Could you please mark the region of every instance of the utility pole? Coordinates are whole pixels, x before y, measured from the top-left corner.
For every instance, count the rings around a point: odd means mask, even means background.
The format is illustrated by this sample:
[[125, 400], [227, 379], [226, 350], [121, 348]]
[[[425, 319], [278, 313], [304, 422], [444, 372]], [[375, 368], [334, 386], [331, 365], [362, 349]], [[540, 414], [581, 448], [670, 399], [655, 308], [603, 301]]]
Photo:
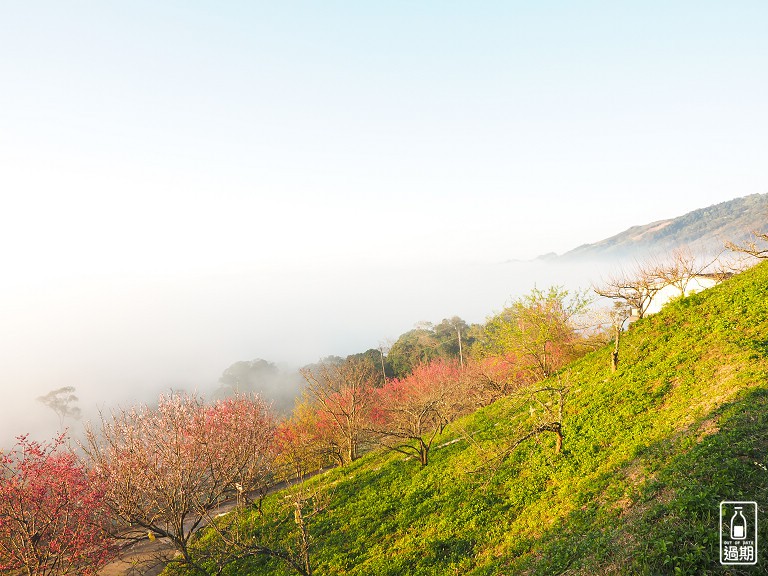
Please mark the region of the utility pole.
[[458, 341], [459, 345], [460, 361], [460, 365], [462, 370], [464, 369], [463, 354], [461, 337], [460, 326], [457, 322], [456, 328], [457, 328]]
[[386, 376], [385, 363], [384, 358], [383, 345], [380, 344], [379, 350], [380, 352], [381, 364], [383, 380], [383, 383], [386, 384], [387, 380]]

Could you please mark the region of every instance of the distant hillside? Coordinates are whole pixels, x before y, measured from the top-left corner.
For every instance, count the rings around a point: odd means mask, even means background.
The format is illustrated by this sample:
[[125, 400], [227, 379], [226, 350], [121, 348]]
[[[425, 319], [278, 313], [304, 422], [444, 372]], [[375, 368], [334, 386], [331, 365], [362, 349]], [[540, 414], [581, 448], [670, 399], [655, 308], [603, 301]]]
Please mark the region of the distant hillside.
[[[581, 259], [620, 258], [667, 252], [681, 246], [687, 245], [698, 251], [707, 252], [716, 252], [722, 249], [726, 240], [739, 241], [744, 240], [752, 230], [765, 228], [768, 223], [768, 194], [754, 194], [690, 212], [682, 216], [638, 226], [634, 226], [619, 234], [595, 243], [582, 245], [558, 257], [558, 259]], [[551, 260], [554, 256], [550, 254], [539, 258]]]
[[[610, 345], [595, 351], [538, 386], [568, 386], [563, 421], [564, 444], [561, 454], [554, 453], [554, 434], [542, 435], [515, 442], [535, 425], [539, 406], [522, 390], [449, 425], [429, 464], [423, 468], [398, 454], [375, 451], [348, 466], [309, 479], [308, 486], [327, 491], [327, 508], [310, 523], [311, 552], [316, 574], [356, 576], [524, 575], [529, 576], [659, 574], [693, 575], [765, 573], [768, 545], [760, 543], [756, 571], [720, 567], [718, 517], [721, 500], [768, 502], [768, 262], [703, 292], [671, 303], [659, 313], [635, 323], [622, 340], [619, 371], [609, 371]], [[224, 574], [291, 574], [285, 566], [269, 559], [248, 557]], [[272, 526], [254, 511], [250, 531], [266, 530], [284, 534], [286, 545], [295, 542], [291, 519]], [[211, 551], [217, 536], [211, 531], [198, 541], [199, 549]], [[759, 543], [768, 542], [768, 523], [759, 523]], [[266, 511], [279, 504], [283, 493], [266, 498]]]

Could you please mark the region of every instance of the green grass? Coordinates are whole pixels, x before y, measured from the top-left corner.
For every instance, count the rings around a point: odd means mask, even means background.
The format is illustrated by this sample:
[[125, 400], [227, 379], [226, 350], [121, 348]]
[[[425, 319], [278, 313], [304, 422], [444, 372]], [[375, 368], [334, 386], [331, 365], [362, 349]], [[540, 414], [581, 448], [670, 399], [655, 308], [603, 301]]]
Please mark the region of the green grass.
[[[524, 442], [503, 461], [495, 457], [531, 425], [530, 402], [508, 397], [452, 424], [439, 441], [462, 440], [434, 450], [427, 468], [393, 453], [374, 452], [345, 468], [334, 470], [308, 481], [329, 491], [330, 507], [312, 521], [313, 563], [317, 574], [375, 575], [734, 574], [756, 572], [719, 566], [718, 504], [722, 500], [756, 500], [763, 515], [768, 496], [768, 374], [768, 262], [700, 294], [671, 303], [659, 313], [636, 323], [623, 338], [619, 371], [609, 372], [609, 346], [570, 365], [558, 378], [570, 386], [563, 424], [565, 440], [563, 453], [554, 455], [554, 437], [548, 433]], [[252, 559], [230, 568], [229, 574], [291, 574], [275, 561]], [[767, 567], [768, 523], [761, 523], [759, 566]], [[278, 505], [280, 494], [266, 501], [267, 510]]]

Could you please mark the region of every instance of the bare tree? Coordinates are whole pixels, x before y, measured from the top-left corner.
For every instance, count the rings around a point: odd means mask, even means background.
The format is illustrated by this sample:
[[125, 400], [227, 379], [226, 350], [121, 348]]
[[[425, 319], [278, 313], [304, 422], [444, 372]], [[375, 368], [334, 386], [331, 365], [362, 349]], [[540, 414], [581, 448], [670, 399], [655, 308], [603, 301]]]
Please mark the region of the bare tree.
[[721, 253], [718, 258], [707, 270], [708, 275], [718, 282], [723, 281], [746, 270], [760, 261], [748, 254], [741, 252], [731, 252], [729, 253]]
[[629, 317], [631, 312], [628, 306], [624, 302], [616, 301], [610, 314], [611, 326], [613, 332], [614, 342], [614, 347], [611, 353], [611, 369], [613, 373], [618, 369], [620, 345], [621, 336], [624, 329], [624, 325]]
[[655, 274], [658, 283], [664, 286], [673, 286], [683, 295], [687, 295], [690, 282], [695, 278], [704, 274], [717, 262], [720, 256], [719, 254], [709, 258], [697, 257], [687, 246], [673, 250], [669, 257], [659, 263], [655, 267]]
[[[529, 385], [514, 392], [510, 397], [517, 405], [517, 411], [521, 420], [516, 431], [511, 434], [504, 432], [505, 436], [497, 436], [497, 441], [492, 444], [493, 448], [489, 450], [475, 443], [470, 434], [464, 433], [463, 438], [476, 446], [481, 454], [481, 462], [472, 472], [482, 472], [486, 479], [489, 475], [485, 472], [490, 468], [496, 470], [522, 445], [531, 439], [537, 439], [542, 435], [551, 433], [555, 435], [555, 455], [560, 454], [564, 448], [565, 438], [564, 420], [567, 396], [570, 390], [567, 373], [564, 382], [562, 377], [558, 376], [557, 385], [540, 387]], [[529, 418], [522, 417], [527, 406]]]
[[758, 259], [763, 259], [768, 258], [768, 246], [764, 245], [768, 242], [768, 233], [755, 230], [756, 231], [752, 231], [752, 240], [748, 240], [740, 244], [735, 243], [730, 241], [726, 242], [726, 248], [735, 252], [743, 253]]
[[620, 272], [611, 276], [600, 285], [592, 288], [598, 295], [624, 303], [639, 320], [643, 318], [657, 293], [667, 285], [660, 273], [658, 263], [650, 260], [637, 264], [632, 272]]
[[675, 249], [667, 258], [650, 258], [636, 264], [633, 270], [628, 273], [621, 272], [610, 277], [599, 286], [592, 289], [599, 295], [624, 303], [638, 319], [644, 317], [658, 293], [668, 287], [673, 287], [683, 296], [688, 294], [691, 281], [697, 277], [707, 274], [717, 280], [721, 277], [710, 271], [717, 267], [722, 254], [706, 258], [694, 255], [688, 247]]
[[497, 468], [520, 446], [532, 438], [536, 438], [545, 433], [553, 433], [555, 437], [555, 454], [561, 453], [564, 447], [565, 437], [564, 425], [565, 403], [570, 388], [568, 381], [564, 382], [558, 376], [558, 385], [541, 387], [529, 386], [514, 393], [511, 397], [518, 401], [521, 411], [527, 404], [530, 418], [520, 428], [516, 437], [510, 441], [499, 440], [496, 445], [502, 450], [494, 450], [484, 458], [478, 470], [486, 469], [490, 464]]
[[102, 416], [101, 431], [87, 430], [83, 448], [98, 477], [106, 486], [105, 503], [116, 523], [116, 536], [130, 540], [159, 537], [167, 538], [178, 554], [177, 562], [200, 574], [207, 574], [206, 569], [193, 558], [189, 546], [193, 535], [209, 512], [236, 493], [263, 490], [270, 483], [274, 426], [272, 416], [260, 398], [237, 396], [207, 406], [197, 397], [183, 394], [161, 397], [157, 409], [142, 406], [128, 410], [117, 410], [108, 418]]
[[[558, 454], [562, 451], [564, 439], [563, 426], [563, 420], [565, 404], [565, 399], [568, 391], [568, 387], [562, 386], [541, 388], [531, 391], [531, 401], [539, 404], [540, 419], [540, 423], [529, 433], [528, 437], [547, 431], [555, 433], [556, 437], [555, 453]], [[526, 438], [522, 438], [521, 442]]]
[[314, 517], [326, 510], [330, 499], [328, 493], [319, 488], [309, 489], [302, 479], [296, 488], [289, 489], [287, 494], [278, 498], [275, 510], [267, 516], [259, 509], [237, 508], [225, 514], [209, 517], [210, 527], [217, 537], [209, 540], [200, 561], [216, 568], [212, 572], [220, 575], [226, 568], [252, 556], [264, 556], [278, 560], [301, 576], [313, 576], [311, 557], [313, 538], [309, 529]]
[[307, 392], [310, 400], [318, 409], [321, 414], [330, 420], [333, 430], [341, 436], [344, 444], [344, 452], [341, 456], [341, 463], [352, 462], [359, 457], [364, 438], [368, 414], [372, 404], [374, 386], [379, 379], [377, 367], [368, 359], [348, 359], [340, 363], [324, 363], [311, 367], [301, 369], [300, 372], [307, 382]]

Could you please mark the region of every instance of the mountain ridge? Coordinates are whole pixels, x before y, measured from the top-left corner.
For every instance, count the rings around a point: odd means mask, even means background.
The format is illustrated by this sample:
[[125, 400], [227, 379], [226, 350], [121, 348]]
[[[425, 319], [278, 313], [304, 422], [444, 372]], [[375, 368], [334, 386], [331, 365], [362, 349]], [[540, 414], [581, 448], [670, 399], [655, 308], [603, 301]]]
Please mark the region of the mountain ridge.
[[561, 255], [547, 254], [539, 256], [536, 260], [561, 261], [647, 256], [670, 251], [686, 245], [696, 252], [707, 253], [717, 253], [723, 249], [726, 241], [740, 242], [747, 239], [753, 230], [764, 228], [768, 221], [768, 194], [752, 194], [694, 210], [680, 216], [633, 226], [615, 235], [593, 243], [583, 244]]

